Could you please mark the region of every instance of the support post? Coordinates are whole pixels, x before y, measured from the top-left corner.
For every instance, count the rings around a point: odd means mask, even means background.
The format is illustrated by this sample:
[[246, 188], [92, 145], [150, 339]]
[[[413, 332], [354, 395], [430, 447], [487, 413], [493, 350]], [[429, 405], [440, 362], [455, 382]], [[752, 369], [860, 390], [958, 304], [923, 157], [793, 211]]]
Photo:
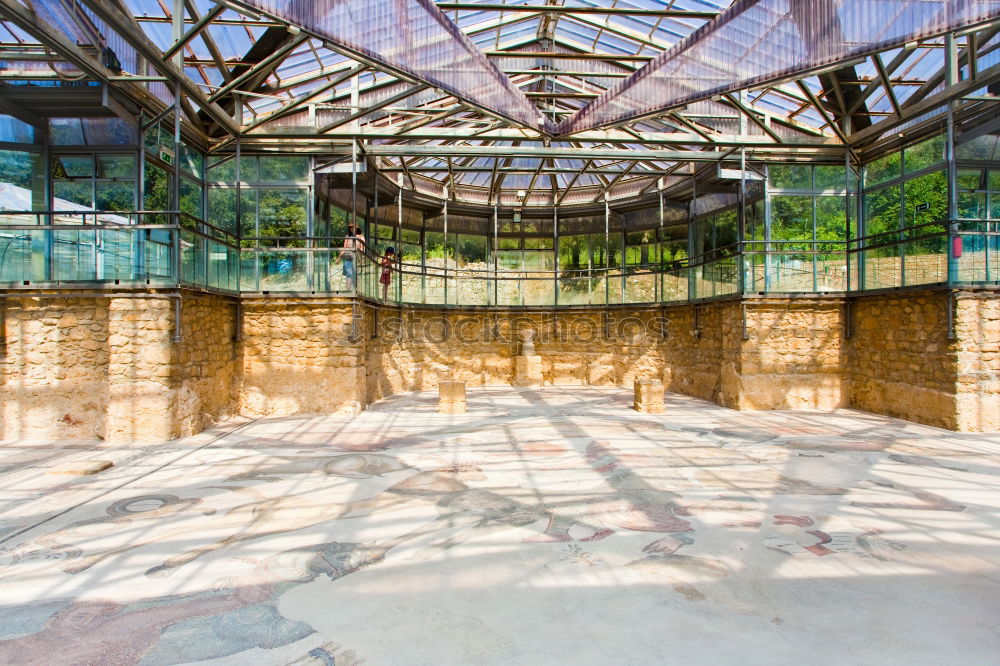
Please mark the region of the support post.
[[[740, 154], [741, 176], [739, 193], [738, 222], [738, 247], [737, 258], [738, 266], [737, 285], [738, 291], [741, 295], [746, 293], [746, 263], [745, 259], [746, 225], [746, 154], [745, 148], [740, 148]], [[744, 316], [744, 336], [746, 335]], [[740, 114], [741, 121], [745, 114]]]
[[[957, 196], [957, 169], [955, 139], [954, 100], [949, 99], [947, 103], [946, 124], [946, 151], [948, 178], [948, 192], [947, 281], [950, 286], [958, 281], [958, 261], [955, 250], [956, 240], [962, 238], [956, 234], [959, 230]], [[954, 33], [948, 33], [945, 37], [945, 86], [950, 87], [958, 83], [959, 65]], [[949, 339], [953, 332], [949, 319]], [[949, 318], [951, 305], [949, 300]]]
[[234, 329], [233, 342], [241, 342], [243, 338], [242, 334], [243, 312], [243, 308], [242, 301], [238, 299], [235, 303], [234, 324]]
[[182, 340], [182, 300], [179, 294], [173, 298], [174, 309], [174, 330], [171, 341], [175, 343], [180, 343]]

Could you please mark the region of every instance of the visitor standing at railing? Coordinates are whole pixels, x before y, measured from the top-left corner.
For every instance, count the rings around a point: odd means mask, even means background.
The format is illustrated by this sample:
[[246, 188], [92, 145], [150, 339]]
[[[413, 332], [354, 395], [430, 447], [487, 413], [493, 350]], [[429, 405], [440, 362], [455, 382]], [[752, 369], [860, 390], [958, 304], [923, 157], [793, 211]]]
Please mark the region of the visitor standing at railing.
[[382, 299], [387, 301], [388, 291], [391, 281], [391, 269], [395, 254], [395, 249], [391, 246], [386, 248], [385, 252], [381, 260], [381, 265], [382, 269], [379, 281], [382, 285]]
[[343, 249], [340, 254], [342, 262], [343, 275], [346, 277], [347, 291], [355, 291], [356, 270], [356, 253], [359, 252], [363, 253], [365, 248], [365, 240], [363, 234], [358, 231], [354, 225], [350, 224], [347, 227], [347, 234], [344, 240]]

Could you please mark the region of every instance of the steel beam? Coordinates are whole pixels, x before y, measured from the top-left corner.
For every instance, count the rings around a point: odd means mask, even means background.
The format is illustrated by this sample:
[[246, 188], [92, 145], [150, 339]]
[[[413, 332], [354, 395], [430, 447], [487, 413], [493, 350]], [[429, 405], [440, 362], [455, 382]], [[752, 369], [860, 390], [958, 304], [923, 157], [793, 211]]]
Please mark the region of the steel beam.
[[727, 154], [721, 151], [687, 151], [640, 149], [630, 149], [626, 150], [564, 147], [538, 147], [485, 145], [481, 146], [453, 145], [392, 145], [380, 144], [364, 146], [365, 152], [370, 156], [378, 156], [465, 157], [469, 156], [492, 157], [534, 157], [541, 158], [635, 160], [676, 161], [696, 161], [700, 162], [715, 161]]
[[884, 133], [923, 115], [931, 111], [938, 109], [949, 102], [957, 99], [1000, 81], [1000, 63], [981, 71], [975, 80], [969, 79], [946, 88], [933, 96], [926, 97], [915, 103], [906, 102], [901, 106], [902, 116], [890, 116], [884, 120], [853, 134], [849, 137], [851, 146], [855, 146], [876, 138]]
[[236, 89], [243, 84], [259, 73], [286, 56], [303, 42], [307, 40], [308, 36], [300, 34], [283, 46], [278, 49], [263, 60], [253, 65], [247, 70], [216, 91], [209, 97], [209, 101], [214, 102]]
[[[680, 132], [665, 132], [661, 133], [636, 131], [628, 132], [616, 129], [580, 132], [572, 137], [575, 142], [601, 144], [633, 144], [698, 146], [764, 148], [809, 149], [843, 155], [843, 145], [833, 137], [826, 138], [806, 136], [796, 139], [785, 139], [779, 144], [769, 137], [762, 135], [739, 135], [725, 134], [701, 136]], [[327, 133], [319, 137], [311, 132], [261, 133], [253, 135], [259, 138], [307, 139], [312, 138], [347, 140], [389, 140], [394, 139], [414, 141], [463, 140], [470, 138], [471, 129], [466, 126], [408, 128], [411, 126], [375, 126], [367, 125], [358, 130], [342, 129]], [[497, 141], [530, 140], [544, 141], [543, 137], [537, 133], [511, 128], [488, 128], [476, 134], [476, 140]]]
[[235, 136], [239, 131], [239, 127], [235, 120], [216, 104], [211, 102], [199, 86], [187, 77], [183, 71], [174, 64], [164, 59], [161, 51], [152, 41], [147, 38], [132, 16], [121, 13], [120, 9], [107, 0], [83, 0], [90, 8], [136, 49], [138, 53], [158, 70], [176, 81], [184, 92], [215, 122]]
[[419, 84], [397, 94], [354, 112], [345, 117], [316, 130], [318, 134], [324, 134], [336, 128], [347, 124], [368, 114], [395, 103], [399, 101], [429, 88], [429, 84]]
[[166, 60], [168, 60], [179, 52], [192, 40], [197, 36], [219, 15], [227, 9], [222, 5], [216, 5], [205, 14], [174, 43], [164, 52], [162, 57]]
[[712, 11], [699, 11], [676, 9], [651, 9], [616, 7], [573, 6], [557, 5], [514, 5], [495, 3], [452, 2], [438, 2], [438, 8], [444, 10], [472, 11], [526, 12], [531, 13], [587, 14], [630, 16], [648, 16], [666, 18], [714, 19], [720, 12]]

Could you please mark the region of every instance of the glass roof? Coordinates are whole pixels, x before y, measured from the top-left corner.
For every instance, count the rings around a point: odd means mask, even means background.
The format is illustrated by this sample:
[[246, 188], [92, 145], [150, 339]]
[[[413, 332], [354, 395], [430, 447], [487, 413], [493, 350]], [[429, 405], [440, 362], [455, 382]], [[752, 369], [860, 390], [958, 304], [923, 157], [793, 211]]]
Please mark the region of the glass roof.
[[[347, 156], [354, 141], [372, 167], [423, 192], [479, 201], [498, 201], [522, 191], [524, 203], [585, 202], [673, 187], [742, 149], [753, 160], [814, 158], [842, 162], [857, 134], [875, 141], [897, 127], [926, 125], [924, 100], [944, 92], [944, 38], [932, 30], [902, 45], [795, 74], [794, 59], [788, 76], [733, 92], [689, 96], [683, 104], [670, 104], [661, 85], [632, 99], [622, 94], [680, 50], [701, 44], [719, 28], [718, 14], [732, 11], [734, 26], [754, 8], [789, 12], [788, 3], [693, 0], [436, 0], [436, 4], [407, 0], [188, 0], [179, 34], [167, 0], [120, 0], [129, 16], [108, 9], [113, 3], [79, 0], [80, 13], [62, 0], [5, 0], [24, 11], [0, 22], [0, 85], [66, 86], [75, 78], [104, 79], [126, 98], [143, 102], [152, 116], [162, 110], [142, 92], [172, 105], [176, 72], [183, 71], [183, 115], [186, 131], [211, 151], [231, 151], [237, 133], [244, 150], [297, 150]], [[999, 1], [970, 0], [962, 4], [981, 24], [956, 38], [963, 60], [962, 79], [972, 76], [966, 52], [975, 47], [978, 73], [997, 65]], [[793, 50], [794, 26], [777, 37], [763, 29], [744, 40], [748, 47]], [[101, 67], [90, 67], [95, 48], [112, 50], [122, 70], [111, 82]], [[835, 6], [846, 22], [863, 0], [819, 0], [810, 7]], [[911, 4], [927, 8], [940, 2], [889, 2], [904, 22]], [[622, 112], [597, 114], [609, 101]]]

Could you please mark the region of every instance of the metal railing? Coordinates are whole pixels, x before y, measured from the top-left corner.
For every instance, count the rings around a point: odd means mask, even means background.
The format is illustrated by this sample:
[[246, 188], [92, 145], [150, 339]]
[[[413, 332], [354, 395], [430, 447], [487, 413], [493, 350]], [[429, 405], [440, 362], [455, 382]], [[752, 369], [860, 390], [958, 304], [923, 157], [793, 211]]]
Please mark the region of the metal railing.
[[42, 212], [0, 212], [0, 288], [53, 287], [91, 283], [154, 286], [184, 286], [229, 293], [303, 293], [353, 295], [398, 304], [513, 307], [676, 303], [748, 294], [852, 293], [923, 285], [1000, 285], [1000, 223], [987, 220], [942, 221], [845, 240], [748, 240], [675, 262], [638, 264], [619, 267], [548, 269], [503, 267], [495, 258], [490, 264], [461, 265], [452, 258], [426, 259], [425, 264], [396, 259], [387, 268], [369, 251], [345, 249], [340, 237], [240, 238], [209, 223], [177, 211], [100, 212], [82, 211], [50, 211]]

